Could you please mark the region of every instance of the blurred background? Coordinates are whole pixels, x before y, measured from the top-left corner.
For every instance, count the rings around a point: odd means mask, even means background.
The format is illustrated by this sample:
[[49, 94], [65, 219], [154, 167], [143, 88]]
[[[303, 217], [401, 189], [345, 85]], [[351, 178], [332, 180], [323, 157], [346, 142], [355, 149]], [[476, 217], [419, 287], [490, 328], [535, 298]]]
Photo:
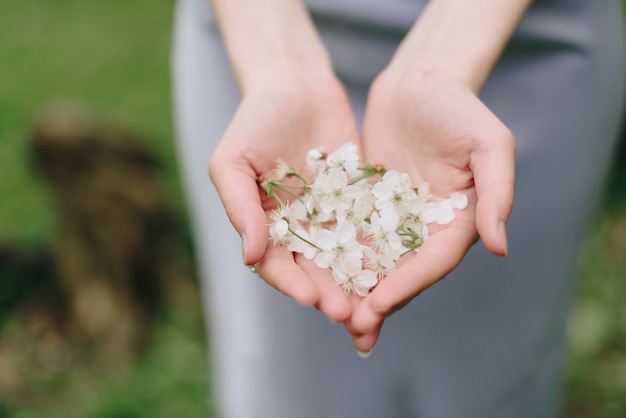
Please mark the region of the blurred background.
[[[0, 418], [110, 418], [210, 417], [211, 405], [205, 337], [192, 246], [175, 156], [170, 103], [169, 56], [173, 0], [1, 0], [0, 9]], [[569, 358], [565, 368], [565, 400], [561, 417], [626, 418], [626, 141], [622, 140], [616, 155], [610, 180], [581, 257], [580, 293], [568, 329]]]

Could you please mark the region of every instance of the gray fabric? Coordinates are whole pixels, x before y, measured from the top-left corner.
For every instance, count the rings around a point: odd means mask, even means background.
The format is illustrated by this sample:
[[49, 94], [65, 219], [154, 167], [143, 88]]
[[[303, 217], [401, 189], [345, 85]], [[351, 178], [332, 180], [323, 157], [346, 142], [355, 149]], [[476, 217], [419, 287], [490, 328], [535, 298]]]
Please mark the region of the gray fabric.
[[[241, 264], [240, 241], [227, 219], [205, 171], [208, 159], [237, 106], [239, 97], [220, 38], [210, 21], [210, 12], [194, 0], [180, 0], [177, 14], [173, 61], [176, 117], [180, 159], [196, 238], [211, 345], [213, 388], [219, 418], [473, 418], [554, 417], [558, 407], [559, 373], [563, 355], [563, 329], [574, 291], [578, 249], [605, 174], [621, 110], [624, 72], [623, 39], [618, 1], [538, 1], [522, 24], [481, 94], [484, 101], [512, 130], [518, 142], [517, 179], [514, 211], [508, 226], [510, 255], [505, 260], [489, 254], [477, 243], [457, 270], [387, 321], [372, 356], [366, 360], [358, 358], [342, 326], [329, 323], [318, 311], [301, 307], [264, 284]], [[349, 1], [311, 1], [324, 39], [349, 90], [356, 114], [361, 118], [369, 81], [385, 65], [404, 30], [417, 15], [421, 3], [407, 0]]]

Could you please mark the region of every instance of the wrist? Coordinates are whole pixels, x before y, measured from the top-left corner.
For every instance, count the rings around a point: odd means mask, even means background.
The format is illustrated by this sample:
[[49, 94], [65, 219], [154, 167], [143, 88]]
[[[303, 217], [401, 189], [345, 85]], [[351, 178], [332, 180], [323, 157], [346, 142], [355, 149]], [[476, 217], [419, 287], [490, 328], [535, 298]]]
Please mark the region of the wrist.
[[440, 61], [427, 54], [424, 54], [407, 63], [402, 68], [406, 77], [409, 77], [414, 80], [427, 81], [439, 81], [458, 84], [461, 85], [477, 95], [480, 91], [491, 71], [492, 65], [484, 64], [480, 62], [468, 62], [458, 61], [452, 58], [443, 57]]
[[401, 72], [414, 71], [425, 76], [442, 75], [458, 81], [477, 93], [481, 88], [527, 8], [531, 0], [477, 0], [473, 2], [462, 0], [431, 0], [418, 20], [411, 29], [401, 44], [390, 64], [390, 68]]
[[411, 60], [392, 62], [379, 77], [400, 86], [409, 84], [418, 85], [425, 83], [431, 84], [435, 83], [456, 84], [476, 94], [479, 92], [482, 82], [481, 71], [477, 69], [476, 71], [467, 67], [460, 68], [453, 65], [445, 65], [445, 63], [437, 62], [423, 58], [416, 57]]
[[338, 82], [330, 62], [322, 57], [316, 60], [312, 57], [299, 57], [285, 55], [281, 56], [274, 56], [270, 59], [247, 71], [243, 71], [238, 74], [238, 82], [243, 97], [261, 91], [289, 88], [303, 93], [316, 86], [324, 86]]
[[303, 78], [312, 77], [332, 71], [332, 64], [308, 12], [301, 1], [285, 0], [269, 0], [261, 2], [254, 0], [212, 0], [218, 23], [240, 90], [245, 94], [249, 91], [274, 80], [280, 81], [281, 77], [292, 77], [301, 74]]

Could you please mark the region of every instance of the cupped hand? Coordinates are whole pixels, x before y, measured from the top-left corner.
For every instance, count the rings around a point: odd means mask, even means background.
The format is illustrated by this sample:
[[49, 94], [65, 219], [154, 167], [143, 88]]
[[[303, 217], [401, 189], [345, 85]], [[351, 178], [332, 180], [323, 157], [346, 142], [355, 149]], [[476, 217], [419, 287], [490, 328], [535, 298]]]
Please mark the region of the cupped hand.
[[348, 140], [357, 143], [359, 139], [358, 129], [343, 87], [332, 75], [320, 78], [289, 74], [283, 77], [276, 76], [274, 81], [245, 93], [240, 106], [210, 160], [209, 171], [230, 221], [242, 238], [243, 261], [247, 265], [254, 266], [262, 278], [275, 288], [304, 305], [314, 305], [335, 322], [342, 322], [351, 314], [351, 307], [342, 289], [334, 284], [329, 274], [320, 274], [316, 267], [302, 257], [297, 257], [285, 248], [270, 243], [268, 230], [269, 214], [278, 205], [274, 199], [267, 198], [257, 183], [258, 178], [272, 178], [278, 157], [302, 173], [307, 150], [321, 147], [330, 152]]
[[448, 198], [455, 192], [466, 194], [469, 203], [465, 209], [455, 210], [456, 218], [448, 225], [429, 224], [430, 235], [418, 252], [402, 257], [396, 270], [388, 276], [364, 299], [354, 302], [353, 313], [346, 326], [358, 351], [367, 351], [375, 344], [383, 322], [387, 316], [404, 306], [423, 291], [444, 277], [459, 264], [478, 236], [492, 253], [502, 256], [507, 254], [505, 226], [512, 208], [514, 183], [515, 141], [510, 131], [479, 99], [472, 90], [454, 78], [429, 72], [401, 72], [391, 69], [381, 74], [372, 86], [368, 99], [364, 124], [363, 143], [365, 159], [382, 164], [387, 168], [409, 173], [415, 187], [427, 182], [434, 200]]

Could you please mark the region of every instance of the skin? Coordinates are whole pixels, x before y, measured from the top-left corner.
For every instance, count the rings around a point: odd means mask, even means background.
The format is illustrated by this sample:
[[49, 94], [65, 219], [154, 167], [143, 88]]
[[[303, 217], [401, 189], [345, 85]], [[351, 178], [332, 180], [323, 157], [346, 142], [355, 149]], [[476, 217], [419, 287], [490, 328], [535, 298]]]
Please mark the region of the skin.
[[[369, 93], [362, 135], [360, 135], [343, 87], [333, 73], [329, 58], [303, 5], [296, 0], [213, 0], [213, 5], [242, 94], [242, 102], [210, 161], [209, 172], [232, 224], [241, 236], [244, 263], [254, 266], [269, 284], [302, 304], [315, 306], [334, 322], [343, 322], [358, 351], [369, 352], [376, 342], [385, 318], [405, 305], [456, 267], [479, 235], [487, 249], [502, 257], [508, 253], [505, 226], [513, 204], [515, 145], [513, 135], [478, 98], [477, 94], [527, 8], [531, 0], [475, 0], [431, 0], [400, 46], [389, 64], [374, 81]], [[434, 197], [448, 198], [452, 192], [461, 192], [468, 196], [469, 204], [448, 226], [432, 228], [430, 237], [418, 253], [404, 258], [399, 268], [364, 298], [345, 296], [328, 272], [278, 246], [268, 245], [267, 216], [276, 203], [264, 198], [256, 183], [257, 177], [270, 175], [278, 156], [296, 168], [303, 163], [306, 151], [320, 146], [331, 151], [348, 141], [360, 143], [365, 159], [410, 174], [414, 185], [429, 181]]]
[[[292, 253], [281, 247], [268, 244], [268, 216], [277, 203], [264, 197], [257, 184], [257, 177], [270, 177], [278, 156], [297, 169], [301, 169], [307, 150], [318, 147], [332, 151], [347, 141], [359, 142], [358, 129], [344, 89], [332, 71], [331, 64], [306, 11], [299, 2], [273, 0], [260, 7], [257, 2], [235, 1], [215, 2], [214, 8], [218, 18], [243, 97], [242, 102], [213, 155], [209, 164], [209, 173], [219, 193], [229, 218], [241, 236], [244, 262], [248, 265], [254, 265], [266, 282], [303, 305], [313, 305], [325, 314], [332, 322], [343, 322], [351, 316], [352, 309], [342, 290], [333, 283], [331, 276], [312, 271], [316, 266], [305, 260], [295, 259]], [[253, 24], [260, 21], [268, 23], [261, 26]]]

